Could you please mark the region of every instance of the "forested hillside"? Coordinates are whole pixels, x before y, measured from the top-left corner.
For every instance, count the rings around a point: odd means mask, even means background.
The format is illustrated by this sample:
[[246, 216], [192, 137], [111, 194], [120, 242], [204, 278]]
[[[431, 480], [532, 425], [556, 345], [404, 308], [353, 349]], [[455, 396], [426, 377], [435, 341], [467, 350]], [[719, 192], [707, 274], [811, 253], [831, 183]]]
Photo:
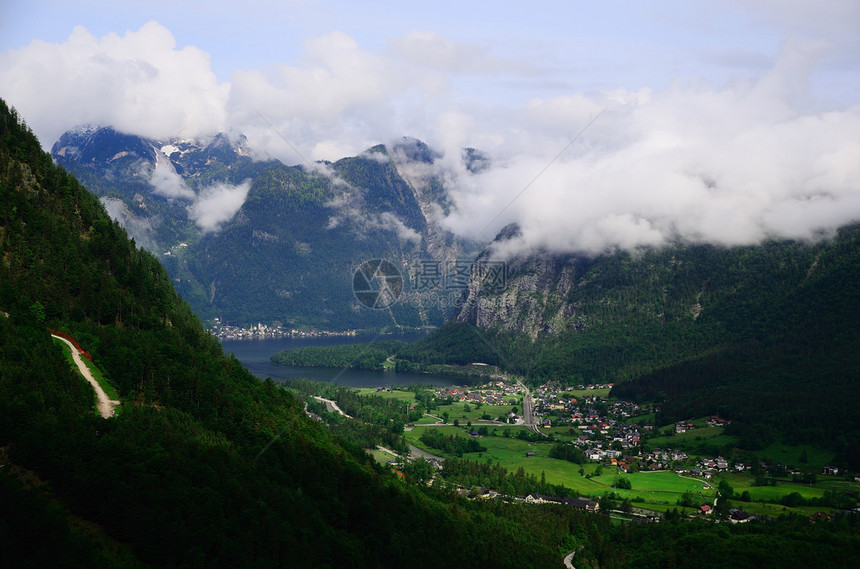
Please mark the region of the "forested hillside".
[[[13, 110], [0, 101], [0, 462], [0, 558], [10, 566], [124, 567], [137, 565], [183, 567], [363, 567], [464, 565], [505, 567], [556, 566], [559, 556], [558, 546], [585, 515], [562, 510], [552, 515], [553, 523], [545, 528], [547, 514], [504, 505], [482, 505], [407, 484], [390, 472], [375, 466], [363, 450], [335, 440], [321, 424], [308, 419], [299, 403], [285, 390], [270, 381], [261, 382], [226, 355], [174, 291], [162, 266], [109, 219], [99, 202], [51, 160]], [[77, 338], [118, 392], [123, 403], [116, 418], [102, 419], [93, 411], [93, 392], [70, 368], [60, 349], [52, 344], [47, 327], [67, 331]]]

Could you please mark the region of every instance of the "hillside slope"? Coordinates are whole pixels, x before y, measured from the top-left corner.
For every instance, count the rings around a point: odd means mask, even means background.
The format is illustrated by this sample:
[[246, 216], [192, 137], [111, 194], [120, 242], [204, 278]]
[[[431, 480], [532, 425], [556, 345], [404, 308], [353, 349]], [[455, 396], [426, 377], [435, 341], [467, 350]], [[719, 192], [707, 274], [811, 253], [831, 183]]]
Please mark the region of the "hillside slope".
[[[570, 513], [536, 536], [521, 528], [529, 512], [467, 503], [454, 496], [409, 486], [390, 472], [375, 466], [365, 452], [334, 439], [321, 424], [307, 419], [301, 406], [284, 388], [254, 378], [233, 358], [228, 358], [172, 287], [163, 267], [110, 220], [96, 198], [52, 162], [14, 112], [0, 101], [0, 464], [0, 503], [20, 505], [23, 511], [0, 509], [0, 560], [13, 566], [42, 566], [123, 567], [141, 565], [164, 567], [370, 567], [466, 565], [507, 567], [554, 566], [558, 564], [557, 546], [569, 531]], [[93, 411], [92, 389], [73, 373], [48, 334], [48, 327], [69, 331], [85, 348], [124, 401], [116, 417], [104, 420]], [[476, 537], [494, 535], [493, 543]]]

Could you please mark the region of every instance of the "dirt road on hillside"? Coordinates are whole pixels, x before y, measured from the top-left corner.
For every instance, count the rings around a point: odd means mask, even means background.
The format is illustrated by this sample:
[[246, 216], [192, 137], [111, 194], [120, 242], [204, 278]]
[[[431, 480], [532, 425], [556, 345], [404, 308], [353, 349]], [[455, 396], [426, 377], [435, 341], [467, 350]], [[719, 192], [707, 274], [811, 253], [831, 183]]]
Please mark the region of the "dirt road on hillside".
[[80, 372], [91, 385], [95, 391], [97, 396], [97, 408], [100, 414], [104, 418], [108, 418], [113, 416], [115, 412], [115, 407], [121, 402], [110, 399], [95, 379], [80, 355], [76, 347], [68, 340], [59, 336], [52, 335], [52, 337], [60, 340], [66, 344], [71, 350], [74, 361]]

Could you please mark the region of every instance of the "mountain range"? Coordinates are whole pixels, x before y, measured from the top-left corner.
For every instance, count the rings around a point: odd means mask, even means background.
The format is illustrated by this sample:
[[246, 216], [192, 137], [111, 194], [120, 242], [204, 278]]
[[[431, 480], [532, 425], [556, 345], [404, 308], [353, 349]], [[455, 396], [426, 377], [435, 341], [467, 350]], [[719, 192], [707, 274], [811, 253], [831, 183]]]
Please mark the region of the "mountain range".
[[[420, 267], [435, 266], [442, 273], [447, 264], [475, 257], [476, 247], [444, 230], [437, 221], [450, 207], [448, 194], [430, 166], [438, 156], [422, 142], [407, 138], [389, 146], [377, 145], [357, 156], [336, 161], [288, 166], [276, 160], [252, 160], [242, 137], [232, 140], [222, 133], [207, 141], [174, 140], [156, 141], [117, 132], [110, 128], [84, 128], [65, 133], [52, 147], [52, 157], [96, 194], [108, 211], [139, 244], [156, 254], [167, 268], [177, 289], [202, 318], [240, 325], [262, 322], [293, 328], [334, 330], [437, 326], [456, 313], [449, 306], [422, 297], [412, 284]], [[376, 310], [368, 309], [353, 292], [353, 278], [360, 265], [374, 259], [387, 259], [401, 274], [404, 285], [400, 301]], [[478, 168], [487, 160], [479, 152], [464, 152], [468, 167]]]
[[[86, 182], [116, 219], [158, 254], [180, 291], [200, 316], [238, 322], [262, 321], [328, 329], [437, 326], [451, 321], [426, 340], [402, 351], [397, 357], [423, 364], [487, 362], [532, 380], [571, 383], [614, 382], [619, 396], [661, 401], [663, 421], [714, 413], [731, 416], [749, 448], [777, 438], [830, 441], [852, 464], [860, 462], [860, 420], [847, 403], [860, 396], [860, 303], [860, 230], [853, 225], [810, 242], [776, 241], [736, 248], [678, 242], [667, 247], [608, 252], [600, 256], [539, 252], [512, 259], [495, 254], [520, 233], [516, 224], [505, 228], [483, 250], [446, 232], [437, 221], [453, 206], [433, 163], [439, 157], [428, 145], [413, 139], [373, 147], [358, 156], [327, 163], [289, 167], [275, 161], [253, 161], [242, 141], [219, 135], [206, 143], [183, 141], [156, 142], [102, 128], [68, 132], [53, 146], [54, 159]], [[211, 227], [197, 214], [216, 187], [227, 193], [244, 184], [248, 193], [223, 220]], [[447, 270], [465, 266], [450, 303], [422, 302], [421, 283], [449, 284]], [[395, 278], [399, 300], [376, 311], [361, 303], [368, 293], [374, 301], [379, 280]], [[462, 154], [465, 166], [476, 173], [493, 165], [487, 156], [470, 148]], [[361, 264], [370, 259], [387, 259], [392, 265]], [[355, 272], [369, 265], [377, 275]], [[827, 385], [827, 389], [807, 390], [808, 385]]]

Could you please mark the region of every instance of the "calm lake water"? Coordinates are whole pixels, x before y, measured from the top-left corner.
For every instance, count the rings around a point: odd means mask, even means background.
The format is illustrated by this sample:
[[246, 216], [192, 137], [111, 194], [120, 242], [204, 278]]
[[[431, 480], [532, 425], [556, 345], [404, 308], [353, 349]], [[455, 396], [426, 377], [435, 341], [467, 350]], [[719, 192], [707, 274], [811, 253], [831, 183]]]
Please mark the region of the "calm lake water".
[[[303, 378], [315, 381], [335, 383], [355, 387], [368, 387], [425, 384], [444, 386], [454, 385], [456, 378], [421, 374], [345, 369], [281, 366], [271, 362], [269, 357], [282, 350], [307, 346], [324, 346], [370, 342], [374, 336], [345, 337], [287, 338], [256, 340], [221, 340], [225, 352], [234, 354], [250, 372], [262, 379], [269, 378], [282, 381], [288, 379]], [[426, 335], [421, 333], [386, 335], [379, 338], [381, 340], [395, 339], [410, 342], [416, 341]]]

